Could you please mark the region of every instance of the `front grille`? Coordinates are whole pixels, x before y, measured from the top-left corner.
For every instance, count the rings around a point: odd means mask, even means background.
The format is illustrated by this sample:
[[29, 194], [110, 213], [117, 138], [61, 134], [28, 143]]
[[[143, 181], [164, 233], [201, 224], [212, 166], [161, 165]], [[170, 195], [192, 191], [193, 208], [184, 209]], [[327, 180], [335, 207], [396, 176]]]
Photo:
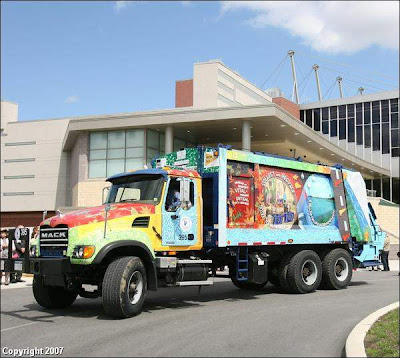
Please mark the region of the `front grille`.
[[58, 225], [54, 228], [47, 225], [44, 225], [40, 227], [39, 241], [40, 239], [40, 252], [41, 256], [65, 256], [68, 246], [68, 225]]
[[139, 227], [146, 228], [150, 225], [149, 224], [150, 217], [146, 216], [148, 217], [139, 217], [134, 220], [132, 224], [132, 227]]

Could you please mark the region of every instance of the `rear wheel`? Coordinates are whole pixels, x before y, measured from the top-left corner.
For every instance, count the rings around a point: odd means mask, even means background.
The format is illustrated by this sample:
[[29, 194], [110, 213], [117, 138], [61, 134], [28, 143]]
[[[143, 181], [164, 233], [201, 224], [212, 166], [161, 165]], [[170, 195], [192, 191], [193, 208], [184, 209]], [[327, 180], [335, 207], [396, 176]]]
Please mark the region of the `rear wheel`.
[[303, 250], [294, 255], [290, 261], [287, 270], [287, 281], [291, 292], [296, 293], [310, 293], [317, 289], [320, 284], [322, 277], [322, 266], [321, 261], [317, 253], [311, 250]]
[[279, 277], [279, 265], [275, 264], [269, 266], [268, 277], [268, 281], [272, 284], [278, 287], [280, 286]]
[[278, 269], [278, 273], [279, 285], [283, 290], [287, 292], [291, 292], [291, 290], [289, 284], [287, 280], [287, 273], [291, 258], [296, 254], [292, 252], [293, 253], [288, 253], [281, 258]]
[[141, 313], [145, 299], [147, 284], [145, 268], [140, 258], [132, 256], [117, 259], [110, 264], [107, 269], [103, 281], [102, 290], [103, 306], [106, 313], [111, 316], [121, 318], [131, 317]]
[[347, 250], [341, 249], [334, 249], [328, 253], [325, 257], [322, 262], [322, 287], [330, 289], [342, 289], [346, 288], [351, 280], [352, 276], [352, 259], [350, 255]]
[[77, 294], [67, 290], [65, 288], [56, 286], [48, 286], [44, 285], [43, 281], [43, 277], [36, 275], [34, 277], [32, 286], [33, 290], [33, 294], [38, 304], [45, 308], [51, 309], [64, 308], [69, 306], [76, 300]]

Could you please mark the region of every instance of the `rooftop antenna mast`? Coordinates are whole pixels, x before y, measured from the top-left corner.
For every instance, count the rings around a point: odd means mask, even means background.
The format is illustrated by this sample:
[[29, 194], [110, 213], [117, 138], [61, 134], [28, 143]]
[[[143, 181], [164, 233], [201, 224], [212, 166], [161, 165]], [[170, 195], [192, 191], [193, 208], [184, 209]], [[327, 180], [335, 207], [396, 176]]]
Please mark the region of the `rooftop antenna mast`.
[[294, 97], [297, 104], [299, 104], [299, 100], [298, 89], [296, 73], [295, 69], [294, 56], [295, 52], [292, 50], [288, 51], [288, 53], [291, 60], [292, 74], [294, 86], [293, 91], [294, 89]]
[[316, 64], [315, 63], [312, 67], [315, 72], [316, 81], [318, 96], [319, 101], [322, 101], [322, 97], [320, 85], [319, 76], [318, 72], [319, 66]]
[[342, 77], [338, 76], [336, 79], [336, 80], [338, 83], [340, 98], [343, 98], [343, 94], [342, 81]]
[[360, 94], [361, 96], [363, 94], [364, 90], [364, 88], [363, 87], [359, 87], [358, 91]]

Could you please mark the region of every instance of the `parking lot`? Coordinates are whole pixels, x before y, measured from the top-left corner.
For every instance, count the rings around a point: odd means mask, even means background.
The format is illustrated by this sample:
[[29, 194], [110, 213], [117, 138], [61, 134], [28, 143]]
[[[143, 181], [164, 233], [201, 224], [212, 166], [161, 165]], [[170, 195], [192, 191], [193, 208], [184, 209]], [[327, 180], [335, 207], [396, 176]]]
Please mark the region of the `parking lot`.
[[354, 273], [352, 282], [348, 289], [341, 291], [319, 291], [306, 295], [288, 295], [269, 284], [260, 292], [238, 290], [228, 279], [218, 278], [212, 287], [203, 287], [199, 295], [197, 287], [161, 289], [157, 292], [149, 292], [144, 312], [137, 317], [123, 320], [110, 319], [104, 314], [100, 299], [93, 300], [80, 298], [69, 309], [53, 311], [44, 310], [34, 301], [29, 283], [18, 284], [20, 288], [1, 288], [1, 311], [2, 357], [4, 348], [64, 347], [63, 356], [341, 356], [347, 336], [357, 322], [378, 308], [399, 300], [399, 277], [396, 271], [387, 272], [360, 270]]

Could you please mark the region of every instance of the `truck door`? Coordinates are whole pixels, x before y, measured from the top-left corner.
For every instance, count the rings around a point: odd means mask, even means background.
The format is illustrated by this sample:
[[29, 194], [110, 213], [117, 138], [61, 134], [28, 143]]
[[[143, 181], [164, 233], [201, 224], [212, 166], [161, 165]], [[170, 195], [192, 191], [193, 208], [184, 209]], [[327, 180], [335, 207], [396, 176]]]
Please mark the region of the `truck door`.
[[163, 204], [162, 235], [162, 246], [193, 246], [197, 241], [198, 237], [198, 220], [197, 211], [199, 203], [197, 197], [197, 184], [195, 180], [183, 177], [179, 178], [175, 178], [171, 177], [168, 182], [168, 190]]

